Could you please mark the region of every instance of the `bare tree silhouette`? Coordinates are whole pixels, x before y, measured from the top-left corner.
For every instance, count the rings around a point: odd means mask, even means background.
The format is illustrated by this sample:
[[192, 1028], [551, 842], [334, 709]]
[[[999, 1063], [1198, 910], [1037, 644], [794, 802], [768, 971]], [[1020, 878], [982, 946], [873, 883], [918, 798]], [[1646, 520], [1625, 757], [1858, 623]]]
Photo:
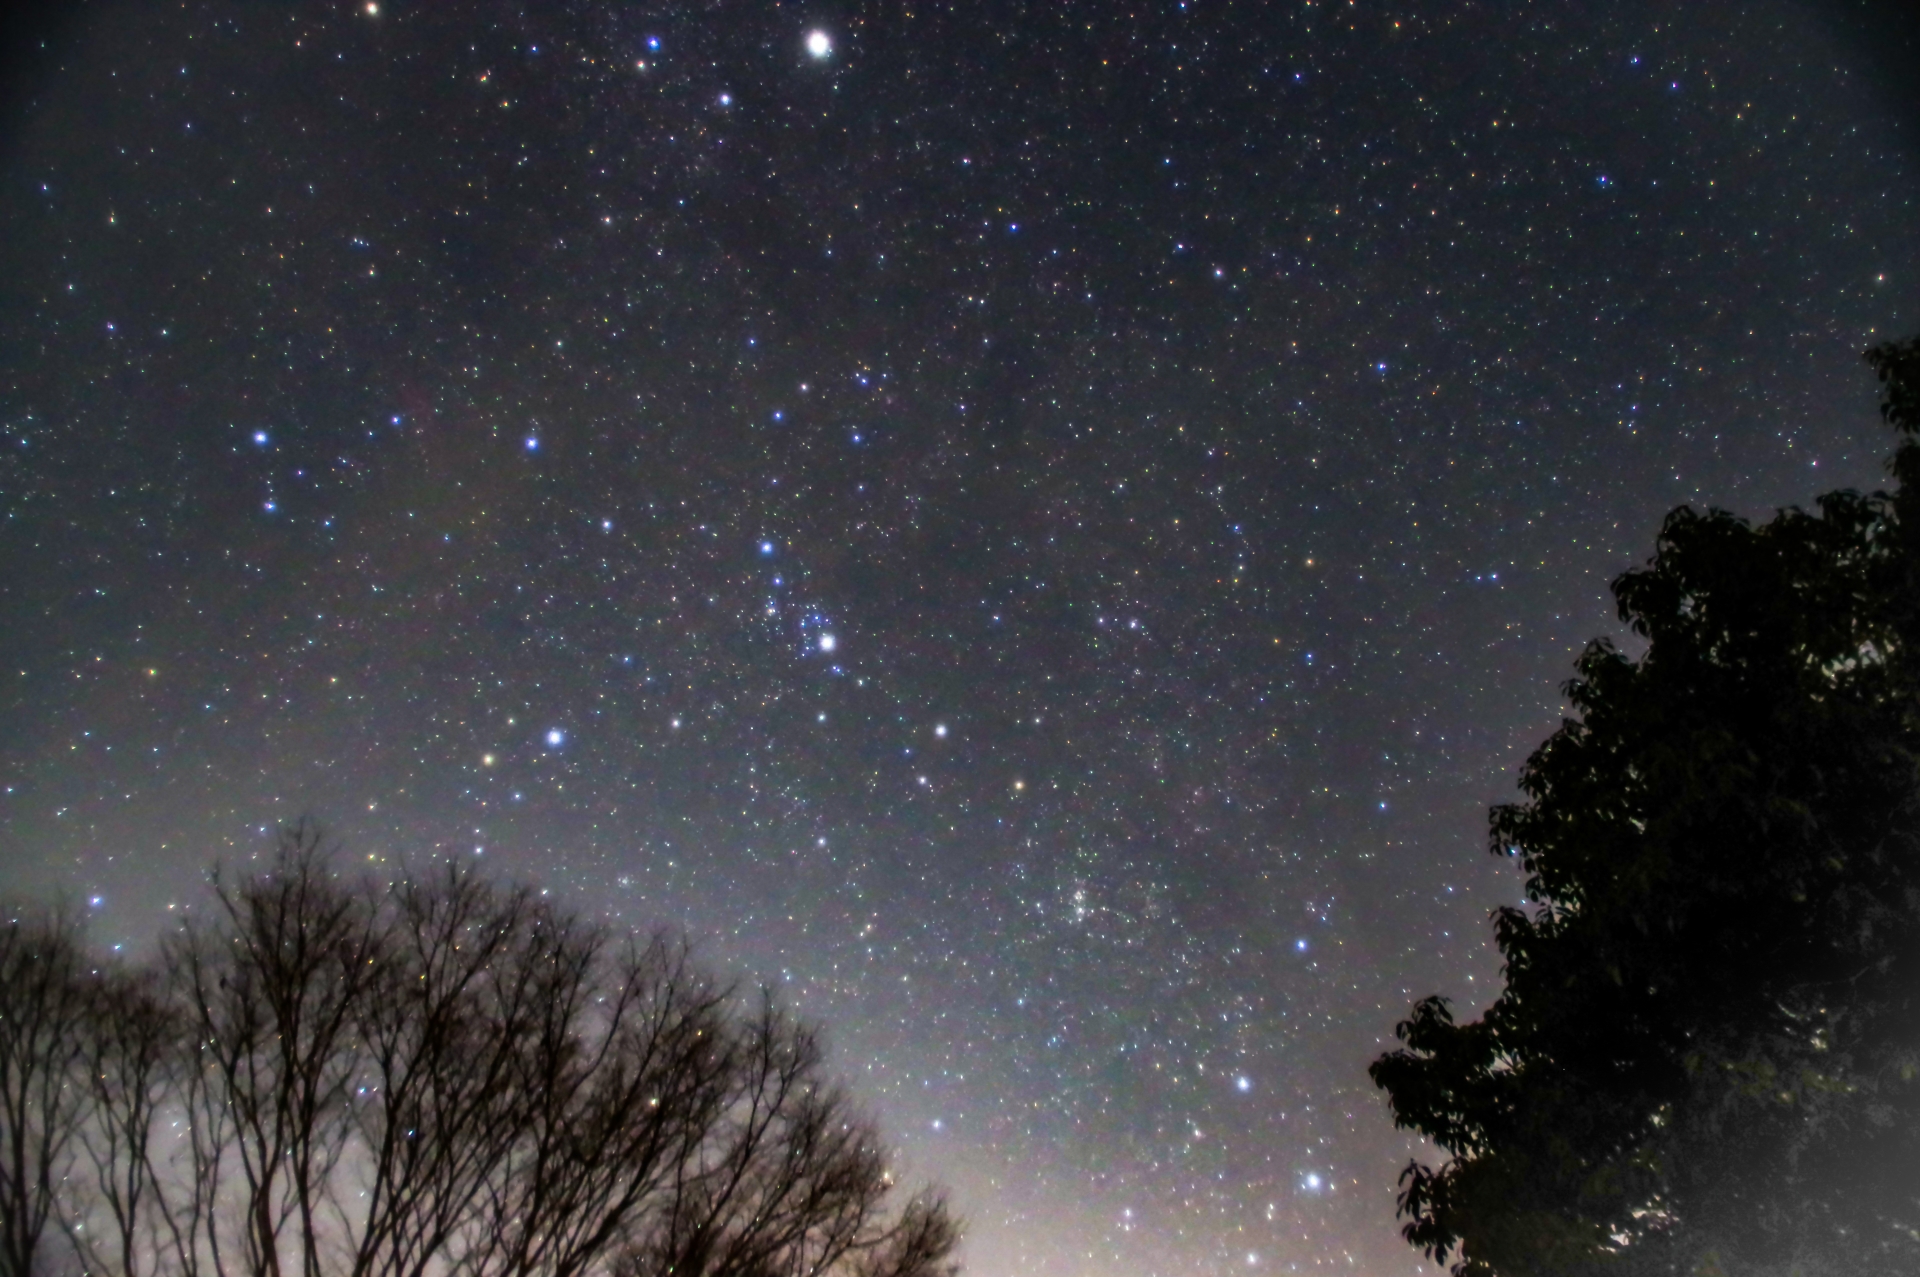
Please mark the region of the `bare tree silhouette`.
[[[696, 964], [682, 941], [615, 934], [525, 888], [501, 886], [459, 865], [389, 884], [343, 880], [313, 826], [288, 829], [269, 868], [235, 881], [216, 875], [216, 913], [166, 938], [154, 967], [95, 971], [64, 916], [19, 921], [0, 940], [4, 1050], [5, 1245], [0, 1277], [41, 1272], [60, 1262], [113, 1277], [770, 1277], [931, 1277], [951, 1273], [959, 1229], [939, 1195], [927, 1192], [894, 1209], [895, 1187], [877, 1130], [827, 1075], [817, 1035], [764, 996], [750, 1009]], [[50, 1218], [65, 1248], [46, 1244]]]
[[91, 1111], [86, 1088], [72, 1086], [84, 1061], [89, 999], [82, 947], [74, 920], [63, 910], [38, 914], [14, 913], [0, 928], [0, 1269], [23, 1276], [33, 1271], [60, 1188], [77, 1153], [80, 1131]]

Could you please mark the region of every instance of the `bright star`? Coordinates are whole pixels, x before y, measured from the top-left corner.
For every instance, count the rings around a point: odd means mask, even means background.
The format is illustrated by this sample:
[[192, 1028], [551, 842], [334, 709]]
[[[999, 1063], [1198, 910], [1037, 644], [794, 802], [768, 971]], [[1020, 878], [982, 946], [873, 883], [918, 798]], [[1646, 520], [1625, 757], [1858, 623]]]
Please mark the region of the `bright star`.
[[806, 47], [809, 54], [816, 59], [824, 59], [830, 55], [833, 47], [831, 39], [824, 31], [815, 30], [808, 33], [806, 40]]
[[547, 745], [551, 748], [557, 748], [564, 743], [565, 735], [560, 729], [554, 728], [547, 732], [545, 738]]
[[268, 434], [264, 431], [256, 431], [252, 438], [257, 445], [265, 445], [268, 441]]
[[525, 448], [529, 451], [537, 451], [540, 445], [537, 436], [530, 435], [524, 440]]
[[944, 738], [947, 734], [948, 730], [946, 724], [942, 723], [935, 726], [934, 733], [938, 738]]
[[829, 633], [820, 635], [818, 642], [819, 649], [823, 652], [831, 652], [835, 650], [836, 644], [835, 636]]

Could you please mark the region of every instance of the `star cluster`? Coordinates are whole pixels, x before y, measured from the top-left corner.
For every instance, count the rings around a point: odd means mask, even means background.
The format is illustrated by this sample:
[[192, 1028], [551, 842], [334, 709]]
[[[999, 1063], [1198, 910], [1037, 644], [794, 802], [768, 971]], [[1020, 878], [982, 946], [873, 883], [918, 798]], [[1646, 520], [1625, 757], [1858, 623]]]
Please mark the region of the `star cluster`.
[[276, 822], [316, 814], [356, 861], [478, 856], [626, 927], [676, 926], [828, 1027], [837, 1063], [902, 1145], [909, 1174], [952, 1184], [982, 1276], [1422, 1270], [1393, 1229], [1393, 1179], [1414, 1147], [1392, 1130], [1363, 1070], [1414, 996], [1484, 1001], [1497, 981], [1483, 919], [1519, 887], [1481, 852], [1485, 812], [1559, 715], [1557, 685], [1583, 640], [1612, 626], [1604, 587], [1683, 500], [1757, 511], [1878, 476], [1863, 345], [1914, 329], [1916, 144], [1840, 18], [1782, 0], [1728, 6], [1260, 4], [189, 4], [91, 6], [45, 42], [5, 125], [0, 215], [0, 868], [18, 885], [86, 898], [101, 936], [133, 945], [194, 899], [206, 863], [258, 854]]

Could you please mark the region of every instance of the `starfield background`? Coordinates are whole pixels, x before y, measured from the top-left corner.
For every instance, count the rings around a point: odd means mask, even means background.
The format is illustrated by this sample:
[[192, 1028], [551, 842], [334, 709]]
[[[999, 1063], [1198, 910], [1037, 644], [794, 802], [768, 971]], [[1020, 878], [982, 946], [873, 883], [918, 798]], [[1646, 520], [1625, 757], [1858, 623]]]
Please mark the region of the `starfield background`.
[[96, 939], [137, 949], [202, 899], [206, 866], [269, 852], [276, 824], [311, 813], [368, 869], [472, 856], [629, 927], [684, 926], [714, 962], [773, 985], [830, 1033], [835, 1062], [904, 1150], [906, 1175], [950, 1183], [981, 1276], [1424, 1270], [1394, 1231], [1393, 1179], [1411, 1153], [1364, 1074], [1414, 997], [1440, 991], [1478, 1007], [1498, 988], [1485, 914], [1518, 894], [1518, 876], [1484, 854], [1485, 811], [1561, 713], [1557, 687], [1585, 639], [1616, 627], [1605, 589], [1681, 501], [1758, 514], [1836, 486], [1873, 486], [1886, 448], [1858, 351], [1920, 327], [1913, 21], [1900, 8], [1796, 3], [781, 4], [221, 3], [75, 5], [14, 21], [0, 126], [0, 882], [84, 901]]

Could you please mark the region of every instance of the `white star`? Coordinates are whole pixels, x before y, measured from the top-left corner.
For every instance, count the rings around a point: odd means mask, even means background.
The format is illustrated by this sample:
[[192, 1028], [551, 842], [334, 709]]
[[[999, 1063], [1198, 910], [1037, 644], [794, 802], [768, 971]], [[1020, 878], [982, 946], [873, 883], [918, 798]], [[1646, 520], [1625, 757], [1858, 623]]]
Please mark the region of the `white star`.
[[831, 39], [825, 31], [815, 29], [806, 35], [806, 47], [809, 54], [816, 59], [823, 59], [829, 56], [832, 52], [833, 47]]

